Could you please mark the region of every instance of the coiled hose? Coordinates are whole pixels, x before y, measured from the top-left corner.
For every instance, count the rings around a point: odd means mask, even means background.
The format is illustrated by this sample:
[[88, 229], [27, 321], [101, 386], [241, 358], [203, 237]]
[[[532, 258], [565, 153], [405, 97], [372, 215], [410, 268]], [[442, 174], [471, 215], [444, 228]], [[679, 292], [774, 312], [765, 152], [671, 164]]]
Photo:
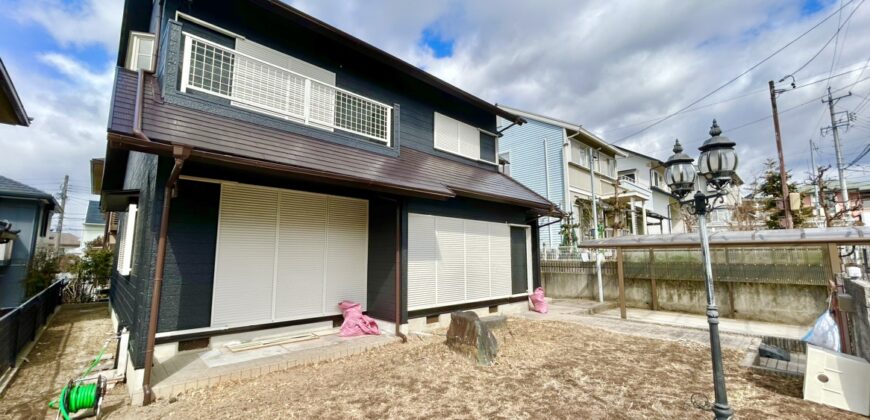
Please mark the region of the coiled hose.
[[[48, 403], [49, 407], [59, 410], [60, 416], [65, 420], [69, 420], [71, 414], [83, 409], [93, 408], [96, 410], [99, 403], [99, 398], [104, 387], [104, 381], [99, 377], [96, 383], [80, 383], [80, 380], [72, 380], [62, 389], [58, 398]], [[83, 379], [97, 366], [105, 353], [111, 340], [107, 340], [100, 352], [91, 363], [78, 377]]]

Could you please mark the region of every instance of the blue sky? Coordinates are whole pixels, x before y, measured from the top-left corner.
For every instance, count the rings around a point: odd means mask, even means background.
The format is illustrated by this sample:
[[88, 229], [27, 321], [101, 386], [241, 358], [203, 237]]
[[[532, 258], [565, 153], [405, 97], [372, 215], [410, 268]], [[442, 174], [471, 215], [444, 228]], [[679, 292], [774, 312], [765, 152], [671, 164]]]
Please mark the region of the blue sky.
[[[688, 104], [748, 68], [819, 21], [842, 4], [837, 0], [794, 0], [687, 2], [683, 0], [590, 2], [502, 0], [411, 2], [400, 0], [294, 0], [289, 3], [491, 102], [502, 103], [581, 124], [612, 142]], [[69, 213], [75, 230], [89, 198], [88, 160], [104, 154], [106, 124], [122, 8], [121, 0], [0, 0], [0, 53], [35, 124], [28, 128], [0, 126], [0, 150], [18, 156], [0, 169], [2, 174], [55, 193], [65, 173], [71, 175], [74, 196]], [[844, 11], [751, 73], [699, 104], [696, 108], [619, 144], [665, 160], [676, 136], [692, 151], [705, 139], [711, 118], [718, 118], [725, 132], [739, 144], [743, 179], [753, 179], [764, 159], [776, 157], [770, 121], [744, 125], [770, 115], [767, 80], [778, 80], [808, 60], [835, 31], [838, 24], [862, 0], [843, 0]], [[813, 138], [820, 146], [818, 160], [824, 164], [834, 161], [830, 136], [820, 137], [819, 128], [827, 124], [823, 106], [818, 100], [828, 83], [821, 83], [779, 96], [780, 109], [796, 108], [781, 115], [787, 165], [800, 180], [808, 168], [808, 139]], [[870, 57], [870, 6], [863, 5], [830, 46], [796, 76], [800, 85], [843, 71], [859, 69]], [[831, 82], [832, 89], [850, 88], [855, 95], [839, 104], [846, 110], [870, 95], [870, 83], [857, 78], [870, 76], [870, 70], [848, 74]], [[870, 137], [870, 112], [858, 114], [858, 125], [843, 136], [846, 157], [861, 150]], [[863, 166], [849, 175], [856, 180], [870, 180]]]

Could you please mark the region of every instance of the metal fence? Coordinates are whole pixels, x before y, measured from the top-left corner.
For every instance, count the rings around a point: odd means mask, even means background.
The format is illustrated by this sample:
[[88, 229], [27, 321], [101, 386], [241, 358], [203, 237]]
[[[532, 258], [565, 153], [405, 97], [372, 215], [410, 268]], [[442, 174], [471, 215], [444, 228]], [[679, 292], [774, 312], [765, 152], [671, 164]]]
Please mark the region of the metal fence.
[[[828, 276], [826, 261], [823, 251], [819, 248], [735, 248], [731, 249], [713, 249], [711, 255], [713, 272], [716, 282], [736, 282], [813, 285], [826, 285]], [[660, 249], [656, 250], [625, 250], [624, 272], [626, 279], [696, 281], [704, 281], [699, 250], [675, 249]], [[542, 260], [541, 265], [542, 273], [594, 273], [595, 263], [588, 258], [564, 259], [557, 260]], [[602, 264], [603, 274], [616, 274], [616, 261], [606, 261]]]
[[35, 339], [37, 331], [45, 324], [48, 318], [62, 302], [63, 281], [57, 281], [19, 306], [4, 314], [0, 319], [0, 376], [15, 365], [16, 359], [22, 349]]

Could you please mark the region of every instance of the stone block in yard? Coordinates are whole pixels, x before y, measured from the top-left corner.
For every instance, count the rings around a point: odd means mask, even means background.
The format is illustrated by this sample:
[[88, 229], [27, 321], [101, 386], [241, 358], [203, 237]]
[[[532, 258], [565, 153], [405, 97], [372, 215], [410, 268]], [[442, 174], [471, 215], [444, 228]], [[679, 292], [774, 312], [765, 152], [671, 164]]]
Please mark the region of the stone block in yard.
[[498, 348], [498, 342], [488, 326], [473, 312], [465, 311], [451, 313], [451, 322], [447, 334], [447, 345], [456, 350], [473, 356], [479, 365], [490, 366], [492, 365], [497, 354]]

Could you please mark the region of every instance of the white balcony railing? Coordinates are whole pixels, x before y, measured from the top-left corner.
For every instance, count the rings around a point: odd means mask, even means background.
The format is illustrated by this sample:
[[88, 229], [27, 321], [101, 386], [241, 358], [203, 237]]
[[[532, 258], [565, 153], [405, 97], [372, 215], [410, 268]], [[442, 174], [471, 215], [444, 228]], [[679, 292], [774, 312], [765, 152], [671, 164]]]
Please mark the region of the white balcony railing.
[[181, 91], [197, 90], [228, 99], [235, 105], [309, 125], [345, 131], [390, 144], [390, 134], [392, 107], [362, 96], [318, 81], [281, 67], [184, 32], [185, 37], [183, 58]]

